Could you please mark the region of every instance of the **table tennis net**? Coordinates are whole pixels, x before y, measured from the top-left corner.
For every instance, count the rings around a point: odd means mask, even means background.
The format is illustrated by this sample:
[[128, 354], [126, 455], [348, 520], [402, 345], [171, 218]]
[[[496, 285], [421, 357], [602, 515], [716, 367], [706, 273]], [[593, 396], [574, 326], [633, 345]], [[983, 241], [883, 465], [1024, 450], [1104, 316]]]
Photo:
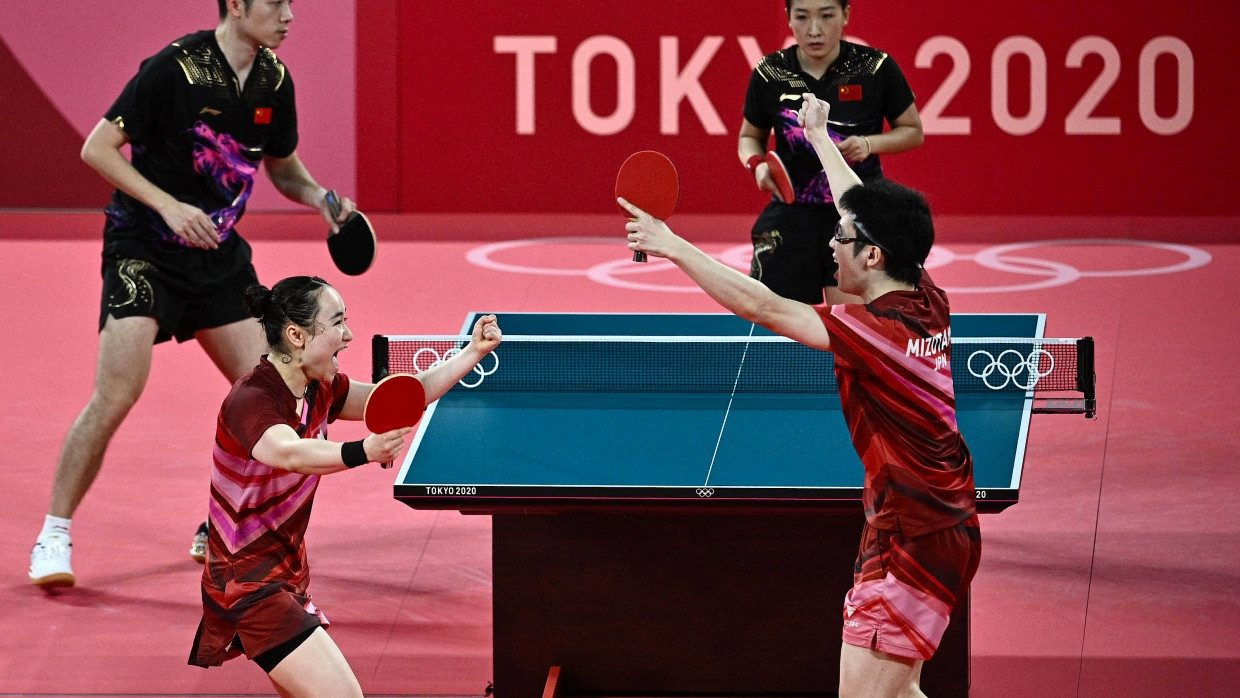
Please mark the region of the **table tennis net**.
[[[838, 392], [833, 353], [813, 349], [782, 337], [647, 337], [549, 336], [507, 336], [501, 345], [460, 382], [465, 388], [482, 391], [549, 392], [783, 393]], [[956, 392], [1075, 393], [1093, 400], [1093, 339], [1007, 338], [957, 338], [952, 341], [951, 366]], [[454, 354], [469, 343], [468, 336], [440, 336], [376, 335], [373, 342], [375, 380], [396, 372], [418, 373]], [[1064, 410], [1080, 414], [1083, 409]]]

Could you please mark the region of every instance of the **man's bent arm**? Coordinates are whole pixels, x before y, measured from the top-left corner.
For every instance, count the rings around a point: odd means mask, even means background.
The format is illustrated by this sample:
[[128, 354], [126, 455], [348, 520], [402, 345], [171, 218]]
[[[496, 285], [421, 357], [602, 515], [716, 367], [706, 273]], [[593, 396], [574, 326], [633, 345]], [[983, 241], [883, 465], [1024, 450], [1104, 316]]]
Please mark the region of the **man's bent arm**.
[[819, 100], [812, 94], [808, 93], [803, 96], [804, 101], [799, 117], [807, 139], [815, 149], [828, 179], [828, 183], [837, 208], [843, 216], [844, 212], [839, 203], [843, 195], [848, 189], [861, 184], [861, 180], [848, 164], [828, 134], [826, 126], [829, 113], [829, 104]]
[[323, 209], [326, 190], [316, 182], [295, 152], [286, 157], [280, 158], [266, 155], [264, 162], [268, 176], [277, 190], [289, 200], [317, 209]]
[[143, 176], [122, 153], [121, 148], [130, 141], [127, 135], [118, 125], [102, 119], [88, 136], [81, 149], [81, 158], [112, 185], [151, 208], [161, 216], [172, 232], [196, 247], [211, 249], [218, 246], [219, 238], [213, 222], [201, 209], [178, 200]]

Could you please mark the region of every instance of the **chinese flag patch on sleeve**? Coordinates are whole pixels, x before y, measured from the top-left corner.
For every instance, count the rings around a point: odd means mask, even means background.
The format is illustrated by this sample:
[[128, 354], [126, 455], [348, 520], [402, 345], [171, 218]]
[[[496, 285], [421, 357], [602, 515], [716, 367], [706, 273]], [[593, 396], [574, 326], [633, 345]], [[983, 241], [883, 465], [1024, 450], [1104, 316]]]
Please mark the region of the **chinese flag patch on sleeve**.
[[840, 101], [858, 101], [862, 100], [862, 85], [842, 85], [838, 87], [838, 97]]
[[272, 117], [272, 108], [255, 108], [254, 113], [253, 122], [256, 124], [270, 124]]

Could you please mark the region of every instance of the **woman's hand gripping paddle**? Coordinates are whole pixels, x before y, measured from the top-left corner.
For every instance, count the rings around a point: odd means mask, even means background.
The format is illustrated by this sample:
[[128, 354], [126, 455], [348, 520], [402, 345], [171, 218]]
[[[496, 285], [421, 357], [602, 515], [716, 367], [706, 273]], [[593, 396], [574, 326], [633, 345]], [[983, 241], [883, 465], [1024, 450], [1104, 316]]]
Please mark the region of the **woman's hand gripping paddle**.
[[[424, 413], [426, 404], [426, 393], [421, 381], [412, 374], [399, 373], [388, 376], [379, 381], [372, 389], [366, 400], [363, 413], [363, 421], [370, 432], [378, 434], [402, 428], [416, 426], [420, 421]], [[390, 468], [392, 463], [384, 463], [383, 468]]]

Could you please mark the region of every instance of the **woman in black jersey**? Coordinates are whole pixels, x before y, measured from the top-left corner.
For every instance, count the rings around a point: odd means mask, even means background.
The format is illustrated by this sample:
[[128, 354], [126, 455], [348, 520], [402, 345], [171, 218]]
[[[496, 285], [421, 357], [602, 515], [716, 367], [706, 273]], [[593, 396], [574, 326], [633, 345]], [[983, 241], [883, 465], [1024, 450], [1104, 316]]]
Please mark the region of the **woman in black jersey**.
[[[782, 296], [812, 304], [827, 302], [857, 302], [838, 290], [829, 242], [838, 216], [831, 191], [817, 157], [796, 121], [804, 93], [812, 93], [830, 105], [832, 120], [828, 129], [838, 148], [863, 182], [883, 177], [880, 155], [904, 152], [920, 146], [924, 138], [912, 91], [895, 61], [883, 51], [841, 39], [850, 14], [849, 0], [785, 0], [786, 15], [797, 44], [763, 57], [751, 75], [744, 106], [744, 118], [739, 134], [738, 153], [760, 189], [772, 193], [772, 199], [751, 229], [754, 251], [750, 275]], [[771, 134], [775, 136], [774, 150], [788, 170], [794, 192], [794, 201], [781, 201], [764, 157]], [[884, 133], [884, 120], [891, 128]]]

